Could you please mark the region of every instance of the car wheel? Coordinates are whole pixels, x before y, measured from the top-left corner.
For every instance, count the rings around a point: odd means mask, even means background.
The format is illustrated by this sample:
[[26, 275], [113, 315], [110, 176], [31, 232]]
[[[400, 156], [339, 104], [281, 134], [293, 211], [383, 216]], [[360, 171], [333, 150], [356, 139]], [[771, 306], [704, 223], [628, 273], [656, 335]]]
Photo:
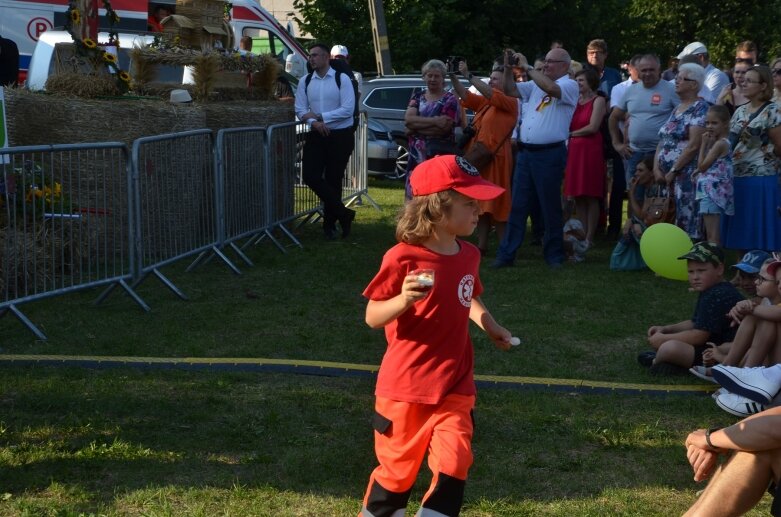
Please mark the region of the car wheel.
[[386, 175], [388, 178], [395, 179], [402, 179], [406, 177], [407, 172], [407, 168], [409, 157], [409, 153], [406, 147], [402, 145], [398, 145], [398, 154], [396, 160], [396, 165], [393, 174]]

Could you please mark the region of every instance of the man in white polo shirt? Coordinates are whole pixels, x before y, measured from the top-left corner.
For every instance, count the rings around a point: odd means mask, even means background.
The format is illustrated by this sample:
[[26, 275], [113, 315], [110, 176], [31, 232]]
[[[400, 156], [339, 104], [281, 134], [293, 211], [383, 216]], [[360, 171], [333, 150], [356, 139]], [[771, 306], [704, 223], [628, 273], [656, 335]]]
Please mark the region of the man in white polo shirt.
[[572, 60], [564, 48], [554, 48], [545, 57], [543, 71], [539, 72], [529, 65], [525, 55], [518, 53], [513, 55], [514, 64], [526, 69], [530, 81], [515, 84], [510, 66], [505, 67], [505, 93], [522, 99], [525, 110], [521, 125], [518, 155], [512, 183], [512, 206], [506, 230], [492, 267], [497, 268], [512, 266], [518, 249], [523, 242], [526, 230], [526, 221], [536, 192], [539, 201], [544, 225], [543, 252], [545, 260], [552, 268], [560, 267], [565, 258], [563, 247], [563, 226], [561, 196], [561, 187], [567, 154], [566, 141], [569, 135], [569, 126], [578, 101], [578, 84], [567, 75]]

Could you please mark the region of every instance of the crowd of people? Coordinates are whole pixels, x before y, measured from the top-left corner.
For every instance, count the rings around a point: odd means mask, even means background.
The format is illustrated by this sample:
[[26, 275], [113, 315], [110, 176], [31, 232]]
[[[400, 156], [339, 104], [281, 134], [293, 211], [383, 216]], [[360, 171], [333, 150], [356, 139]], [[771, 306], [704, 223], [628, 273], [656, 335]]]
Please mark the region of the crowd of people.
[[[771, 253], [781, 249], [781, 159], [781, 115], [776, 101], [781, 91], [781, 58], [773, 60], [770, 67], [758, 63], [756, 46], [747, 41], [737, 45], [734, 67], [726, 74], [711, 63], [705, 43], [686, 44], [663, 75], [659, 58], [652, 54], [635, 55], [628, 62], [628, 79], [622, 81], [618, 70], [606, 67], [607, 43], [593, 39], [586, 49], [587, 65], [576, 64], [559, 44], [532, 63], [522, 54], [507, 49], [495, 61], [486, 83], [473, 76], [464, 60], [456, 66], [431, 59], [421, 69], [428, 88], [412, 97], [405, 117], [413, 154], [408, 172], [407, 205], [400, 224], [436, 216], [426, 227], [423, 256], [387, 254], [381, 272], [368, 289], [367, 324], [388, 327], [389, 354], [418, 341], [415, 333], [405, 334], [425, 304], [429, 287], [412, 268], [428, 261], [442, 261], [469, 251], [454, 237], [469, 235], [465, 203], [472, 207], [480, 256], [488, 254], [489, 230], [495, 228], [499, 243], [491, 268], [512, 267], [526, 238], [527, 219], [542, 230], [543, 258], [551, 268], [585, 260], [606, 217], [608, 235], [617, 238], [622, 230], [642, 234], [649, 221], [641, 219], [644, 199], [654, 188], [674, 200], [673, 221], [696, 244], [678, 260], [686, 261], [690, 288], [700, 294], [690, 320], [650, 326], [646, 336], [651, 349], [637, 357], [654, 375], [690, 374], [722, 386], [712, 395], [718, 407], [745, 420], [728, 428], [693, 431], [685, 441], [696, 481], [711, 480], [687, 515], [739, 515], [755, 505], [767, 488], [774, 494], [781, 478], [781, 431], [778, 425], [781, 384], [781, 258]], [[393, 476], [403, 459], [394, 453], [410, 445], [386, 435], [392, 413], [433, 448], [435, 480], [422, 505], [444, 515], [457, 514], [471, 452], [467, 441], [452, 449], [430, 436], [438, 427], [437, 418], [453, 419], [451, 430], [471, 434], [464, 404], [473, 402], [444, 394], [432, 406], [443, 414], [418, 421], [420, 397], [404, 394], [402, 406], [389, 405], [378, 385], [376, 445], [380, 465], [372, 476], [361, 515], [389, 514], [405, 506], [414, 477], [407, 469], [403, 481]], [[474, 181], [460, 177], [457, 167], [503, 188], [489, 194], [473, 185], [461, 192], [473, 200], [443, 198], [441, 191]], [[509, 333], [490, 319], [484, 321], [469, 312], [501, 349], [510, 343]], [[725, 248], [743, 254], [728, 282]], [[631, 189], [628, 223], [622, 229], [624, 192]], [[452, 154], [463, 154], [455, 166], [432, 163]], [[462, 108], [476, 112], [469, 125]], [[419, 366], [403, 363], [402, 372], [415, 371]], [[729, 454], [729, 459], [717, 468], [719, 454]], [[411, 236], [398, 234], [403, 249]], [[448, 249], [437, 254], [445, 235]], [[480, 285], [476, 271], [471, 273], [475, 288]], [[466, 135], [456, 142], [457, 127]], [[472, 85], [469, 90], [462, 83], [459, 74]], [[781, 511], [781, 497], [773, 506]], [[444, 85], [449, 75], [452, 90]]]

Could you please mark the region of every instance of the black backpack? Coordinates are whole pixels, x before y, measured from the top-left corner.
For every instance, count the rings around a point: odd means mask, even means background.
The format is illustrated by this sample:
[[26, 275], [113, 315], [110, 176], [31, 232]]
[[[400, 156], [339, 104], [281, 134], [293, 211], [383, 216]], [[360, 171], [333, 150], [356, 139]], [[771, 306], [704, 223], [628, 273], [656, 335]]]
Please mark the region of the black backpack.
[[[329, 64], [335, 71], [335, 80], [337, 88], [341, 89], [341, 75], [345, 74], [350, 80], [353, 88], [354, 94], [353, 124], [352, 128], [354, 132], [358, 128], [360, 114], [359, 113], [359, 86], [354, 74], [350, 66], [345, 60], [339, 59], [330, 59]], [[312, 70], [310, 70], [305, 79], [305, 89], [308, 95], [308, 87], [312, 78]]]

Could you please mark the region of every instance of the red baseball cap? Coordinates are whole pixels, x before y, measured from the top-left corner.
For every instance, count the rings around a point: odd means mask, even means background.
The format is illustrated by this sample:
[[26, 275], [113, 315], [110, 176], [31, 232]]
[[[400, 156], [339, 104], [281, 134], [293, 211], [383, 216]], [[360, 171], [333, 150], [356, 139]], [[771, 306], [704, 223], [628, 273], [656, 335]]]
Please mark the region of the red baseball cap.
[[480, 177], [479, 171], [462, 157], [454, 155], [439, 155], [420, 164], [414, 170], [410, 178], [410, 184], [413, 196], [422, 196], [444, 191], [451, 189], [471, 198], [484, 201], [494, 199], [503, 193], [505, 189]]

